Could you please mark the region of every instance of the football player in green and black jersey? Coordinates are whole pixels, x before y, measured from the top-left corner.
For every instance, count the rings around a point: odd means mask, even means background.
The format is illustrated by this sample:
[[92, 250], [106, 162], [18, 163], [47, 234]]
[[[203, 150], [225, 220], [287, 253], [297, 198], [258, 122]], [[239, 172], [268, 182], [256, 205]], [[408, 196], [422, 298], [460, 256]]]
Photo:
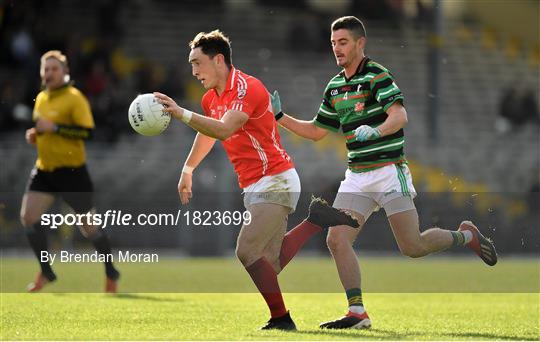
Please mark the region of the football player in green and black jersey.
[[[493, 244], [469, 221], [463, 221], [456, 231], [433, 228], [420, 232], [418, 216], [413, 200], [416, 194], [404, 152], [404, 127], [407, 122], [407, 114], [404, 104], [404, 97], [388, 69], [364, 55], [366, 32], [363, 24], [357, 17], [347, 16], [335, 20], [331, 27], [331, 45], [337, 63], [343, 70], [329, 82], [324, 92], [322, 103], [315, 118], [311, 121], [299, 120], [282, 112], [278, 92], [271, 95], [276, 118], [282, 126], [300, 136], [316, 141], [325, 137], [329, 131], [342, 131], [348, 151], [348, 168], [338, 190], [333, 206], [346, 211], [356, 218], [361, 228], [372, 213], [380, 207], [384, 208], [400, 251], [406, 256], [417, 258], [455, 246], [468, 246], [487, 264], [493, 266], [497, 261], [497, 255]], [[357, 258], [352, 246], [361, 229], [354, 229], [348, 226], [336, 226], [330, 228], [327, 238], [327, 244], [334, 258], [348, 301], [349, 308], [345, 316], [333, 321], [322, 323], [319, 327], [332, 329], [369, 328], [372, 322], [364, 308], [360, 283], [360, 272]]]

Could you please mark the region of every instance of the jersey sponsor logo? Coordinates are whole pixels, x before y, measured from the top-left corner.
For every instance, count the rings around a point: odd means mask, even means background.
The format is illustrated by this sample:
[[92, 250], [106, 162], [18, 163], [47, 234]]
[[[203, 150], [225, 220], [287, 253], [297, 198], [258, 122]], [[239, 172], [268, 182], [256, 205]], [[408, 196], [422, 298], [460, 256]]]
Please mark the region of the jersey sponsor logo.
[[215, 108], [211, 108], [210, 111], [210, 116], [214, 118], [220, 119], [227, 111], [228, 110], [227, 106], [218, 106]]
[[355, 107], [349, 106], [348, 107], [338, 108], [337, 111], [340, 116], [345, 116], [343, 115], [351, 114], [353, 112], [354, 108]]

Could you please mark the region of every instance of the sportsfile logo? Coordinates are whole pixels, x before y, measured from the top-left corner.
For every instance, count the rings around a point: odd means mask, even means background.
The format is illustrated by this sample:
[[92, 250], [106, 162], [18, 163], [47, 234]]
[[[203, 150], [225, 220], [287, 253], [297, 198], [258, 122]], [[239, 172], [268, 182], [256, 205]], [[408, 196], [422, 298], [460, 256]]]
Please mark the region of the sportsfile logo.
[[74, 214], [54, 214], [46, 213], [41, 216], [41, 224], [50, 228], [55, 229], [65, 224], [70, 226], [79, 225], [89, 225], [98, 226], [104, 229], [110, 226], [175, 226], [179, 227], [186, 226], [238, 226], [251, 223], [251, 213], [248, 211], [186, 211], [178, 210], [175, 214], [169, 213], [156, 213], [132, 215], [121, 210], [108, 210], [103, 214], [98, 213]]

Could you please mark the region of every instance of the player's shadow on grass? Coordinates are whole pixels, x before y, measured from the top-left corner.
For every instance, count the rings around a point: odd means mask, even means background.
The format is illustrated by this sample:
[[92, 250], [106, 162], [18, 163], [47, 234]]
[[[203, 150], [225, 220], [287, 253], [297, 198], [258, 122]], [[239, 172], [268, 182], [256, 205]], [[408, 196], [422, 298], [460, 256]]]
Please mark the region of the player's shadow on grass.
[[[383, 329], [371, 328], [372, 329], [355, 330], [331, 330], [327, 329], [313, 330], [301, 330], [289, 332], [293, 334], [310, 335], [323, 335], [339, 337], [352, 337], [366, 339], [382, 339], [399, 340], [408, 339], [416, 337], [422, 338], [427, 332], [413, 331], [407, 331], [407, 333]], [[441, 332], [439, 333], [430, 333], [430, 335], [441, 337], [441, 340], [450, 337], [461, 339], [469, 339], [476, 338], [492, 340], [523, 340], [532, 341], [536, 338], [514, 335], [482, 333], [468, 332]]]
[[[99, 293], [94, 294], [100, 294], [106, 297], [111, 298], [121, 299], [138, 300], [143, 300], [161, 302], [181, 302], [186, 301], [182, 298], [168, 298], [152, 296], [140, 294], [128, 293], [107, 294]], [[52, 293], [53, 295], [58, 296], [64, 296], [74, 294], [72, 293]]]
[[[501, 334], [497, 334], [476, 332], [468, 332], [443, 331], [435, 333], [431, 332], [430, 331], [430, 335], [441, 337], [441, 341], [448, 337], [452, 337], [460, 339], [465, 339], [478, 338], [492, 340], [535, 340], [534, 338], [522, 336]], [[402, 333], [390, 330], [372, 328], [367, 331], [372, 332], [379, 333], [383, 335], [388, 338], [397, 340], [407, 338], [421, 337], [427, 334], [426, 332], [416, 331], [407, 331], [407, 333]], [[379, 335], [373, 337], [383, 337]]]
[[323, 335], [337, 337], [347, 338], [351, 339], [352, 338], [373, 339], [379, 340], [382, 336], [374, 335], [363, 335], [361, 330], [335, 330], [322, 329], [318, 330], [303, 330], [291, 331], [290, 334], [310, 335], [319, 336]]
[[113, 298], [121, 299], [138, 300], [143, 300], [161, 302], [181, 302], [186, 301], [182, 298], [178, 298], [160, 297], [145, 295], [129, 293], [120, 293], [118, 294], [114, 294], [110, 296]]
[[439, 336], [447, 336], [470, 339], [471, 338], [482, 338], [492, 340], [517, 340], [536, 341], [537, 338], [521, 336], [517, 335], [497, 334], [482, 333], [466, 332], [461, 333], [455, 332], [445, 333]]

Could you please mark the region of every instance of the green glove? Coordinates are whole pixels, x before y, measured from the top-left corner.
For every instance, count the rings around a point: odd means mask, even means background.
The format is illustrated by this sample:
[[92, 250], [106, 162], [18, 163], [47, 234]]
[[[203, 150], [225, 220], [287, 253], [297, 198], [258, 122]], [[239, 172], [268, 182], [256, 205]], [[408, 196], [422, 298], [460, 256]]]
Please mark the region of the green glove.
[[271, 99], [271, 103], [273, 111], [276, 121], [278, 121], [284, 114], [282, 111], [281, 107], [281, 103], [278, 91], [276, 90], [271, 94], [270, 95]]

